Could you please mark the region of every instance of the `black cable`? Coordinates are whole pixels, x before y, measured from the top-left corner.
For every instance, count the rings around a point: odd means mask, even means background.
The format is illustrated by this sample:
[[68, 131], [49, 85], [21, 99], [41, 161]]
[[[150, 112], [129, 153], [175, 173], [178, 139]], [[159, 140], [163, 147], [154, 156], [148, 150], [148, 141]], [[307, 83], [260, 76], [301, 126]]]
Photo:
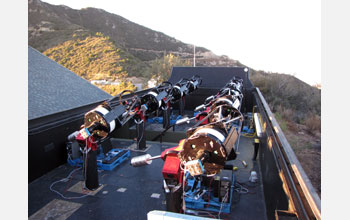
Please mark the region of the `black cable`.
[[249, 187], [250, 188], [254, 188], [258, 186], [259, 185], [258, 182], [254, 182], [254, 183], [249, 181], [243, 182], [236, 181], [237, 183], [243, 186]]
[[174, 124], [165, 129], [158, 135], [154, 138], [153, 137], [152, 141], [155, 141], [159, 138], [165, 134], [165, 132], [166, 132], [171, 128], [175, 126], [177, 124]]
[[233, 192], [232, 201], [233, 204], [237, 204], [240, 200], [240, 193], [236, 192]]
[[173, 86], [173, 84], [172, 83], [168, 81], [165, 81], [161, 83], [157, 88], [164, 84], [169, 84], [167, 85]]

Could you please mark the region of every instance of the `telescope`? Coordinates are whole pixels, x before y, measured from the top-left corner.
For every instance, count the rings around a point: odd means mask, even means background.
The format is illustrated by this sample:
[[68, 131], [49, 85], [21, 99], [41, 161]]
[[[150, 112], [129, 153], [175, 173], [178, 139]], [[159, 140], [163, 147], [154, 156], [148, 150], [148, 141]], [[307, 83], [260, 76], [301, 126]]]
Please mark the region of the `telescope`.
[[[138, 133], [137, 142], [138, 149], [145, 148], [144, 128], [143, 124], [146, 118], [151, 116], [159, 110], [166, 109], [165, 107], [176, 102], [183, 97], [197, 89], [201, 81], [200, 77], [194, 76], [190, 80], [182, 79], [174, 86], [169, 82], [164, 82], [152, 89], [147, 93], [141, 96], [136, 95], [133, 91], [125, 90], [116, 96], [104, 102], [88, 112], [84, 116], [84, 122], [80, 130], [72, 133], [67, 138], [69, 142], [77, 141], [81, 149], [87, 157], [87, 167], [83, 167], [86, 169], [85, 184], [88, 189], [93, 190], [99, 187], [98, 180], [96, 152], [98, 148], [98, 144], [108, 138], [110, 134], [133, 118], [136, 124]], [[122, 98], [125, 93], [129, 93], [132, 95], [128, 98]], [[180, 94], [177, 94], [177, 87], [179, 87]]]
[[[191, 119], [185, 118], [180, 120], [178, 124], [188, 122], [191, 120], [196, 119], [197, 123], [192, 127], [187, 130], [187, 137], [184, 141], [180, 151], [178, 151], [178, 157], [182, 165], [185, 165], [191, 161], [195, 161], [199, 162], [193, 166], [203, 167], [203, 170], [197, 174], [214, 175], [224, 168], [225, 161], [234, 159], [236, 158], [235, 149], [235, 144], [239, 136], [240, 130], [239, 124], [241, 124], [243, 120], [243, 116], [240, 111], [241, 101], [243, 97], [241, 89], [243, 88], [243, 81], [236, 78], [234, 78], [221, 89], [218, 94], [205, 105], [207, 108]], [[161, 156], [151, 157], [149, 156], [145, 157], [141, 156], [138, 158], [132, 158], [131, 165], [135, 166], [148, 165], [150, 160], [161, 158]], [[226, 95], [220, 91], [231, 91]], [[142, 157], [145, 162], [141, 162], [140, 157]]]
[[[163, 183], [167, 200], [167, 211], [180, 212], [184, 211], [186, 195], [192, 191], [200, 191], [204, 194], [208, 194], [207, 183], [213, 180], [207, 180], [215, 176], [219, 175], [220, 183], [226, 186], [225, 190], [229, 190], [228, 185], [233, 184], [232, 174], [220, 179], [223, 175], [226, 161], [233, 160], [237, 157], [236, 152], [238, 148], [241, 127], [243, 120], [243, 116], [240, 110], [243, 97], [242, 93], [243, 81], [237, 78], [233, 78], [215, 95], [208, 97], [202, 105], [195, 109], [202, 109], [196, 116], [179, 120], [176, 124], [187, 123], [192, 120], [196, 120], [196, 124], [190, 127], [186, 132], [187, 138], [180, 140], [178, 146], [164, 150], [161, 155], [155, 156], [148, 154], [132, 158], [130, 164], [135, 167], [150, 165], [153, 160], [161, 158], [164, 162], [162, 172], [164, 180]], [[218, 200], [226, 202], [230, 201], [219, 193]], [[191, 191], [185, 190], [186, 185], [191, 187]], [[193, 204], [193, 201], [188, 204]]]

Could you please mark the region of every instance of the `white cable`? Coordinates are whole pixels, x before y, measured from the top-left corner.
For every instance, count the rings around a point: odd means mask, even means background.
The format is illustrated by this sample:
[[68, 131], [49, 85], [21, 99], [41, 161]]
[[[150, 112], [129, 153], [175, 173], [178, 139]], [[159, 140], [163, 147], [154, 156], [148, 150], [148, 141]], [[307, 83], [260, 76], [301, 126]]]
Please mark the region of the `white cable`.
[[183, 186], [183, 202], [182, 207], [184, 214], [186, 211], [185, 196], [185, 188], [186, 174], [187, 170], [185, 165], [183, 177], [183, 184], [182, 182]]
[[68, 154], [68, 160], [72, 162], [73, 164], [74, 162], [71, 157], [69, 153]]
[[52, 188], [54, 185], [60, 182], [65, 182], [69, 181], [69, 179], [74, 172], [76, 172], [76, 171], [81, 169], [81, 167], [80, 167], [78, 168], [77, 168], [72, 171], [71, 172], [67, 177], [60, 180], [54, 182], [50, 185], [50, 189], [51, 191], [56, 193], [62, 197], [62, 198], [70, 200], [71, 199], [76, 199], [83, 198], [89, 195], [91, 194], [89, 193], [82, 196], [76, 197], [65, 197], [64, 195], [57, 191]]
[[88, 153], [90, 151], [86, 150], [88, 149], [87, 146], [87, 144], [84, 150], [84, 152], [85, 158], [83, 158], [84, 160], [84, 180], [86, 178], [87, 174], [87, 165], [86, 167], [87, 163]]
[[137, 147], [138, 147], [144, 135], [144, 131], [145, 133], [144, 129], [145, 125], [145, 121], [141, 120], [140, 123], [137, 123], [135, 120], [135, 123], [140, 124], [143, 122], [143, 126], [142, 124], [143, 128], [142, 130], [143, 130], [141, 138], [140, 138], [138, 142], [137, 140]]
[[218, 215], [218, 218], [220, 218], [221, 211], [224, 203], [224, 200], [225, 202], [228, 196], [229, 188], [228, 188], [226, 193], [223, 199], [222, 200], [222, 201]]
[[[67, 177], [60, 180], [56, 181], [50, 185], [50, 189], [51, 191], [56, 193], [62, 197], [62, 198], [67, 199], [76, 199], [83, 198], [89, 195], [91, 194], [89, 193], [82, 196], [76, 197], [65, 197], [64, 195], [57, 191], [51, 188], [54, 186], [54, 185], [60, 182], [67, 182], [74, 172], [78, 171], [79, 170], [83, 168], [81, 167], [74, 169]], [[85, 157], [83, 166], [85, 173], [84, 180], [86, 175], [86, 171], [87, 153], [89, 152], [90, 148], [87, 150], [87, 139], [86, 141], [86, 145], [83, 154], [84, 156], [84, 152], [86, 154]], [[70, 156], [69, 157], [70, 159]]]
[[237, 188], [234, 190], [237, 191], [237, 192], [242, 194], [246, 194], [250, 191], [249, 190], [238, 183], [236, 183], [240, 188], [239, 189]]
[[[211, 213], [207, 211], [199, 210], [196, 212], [200, 213], [204, 213], [211, 217], [215, 217], [214, 218], [216, 217]], [[199, 216], [200, 216], [200, 215], [199, 214]]]

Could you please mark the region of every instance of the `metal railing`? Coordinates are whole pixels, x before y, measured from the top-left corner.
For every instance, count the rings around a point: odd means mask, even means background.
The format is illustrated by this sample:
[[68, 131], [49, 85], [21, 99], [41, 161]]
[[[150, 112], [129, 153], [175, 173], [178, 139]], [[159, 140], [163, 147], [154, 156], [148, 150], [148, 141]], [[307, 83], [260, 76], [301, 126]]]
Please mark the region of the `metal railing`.
[[299, 219], [321, 219], [321, 201], [295, 154], [270, 109], [265, 99], [258, 88], [256, 88], [257, 102], [261, 114], [265, 115], [268, 123], [271, 127], [273, 132], [272, 137], [276, 143], [276, 145], [271, 144], [271, 148], [275, 156], [277, 166], [279, 170], [282, 182], [288, 186], [283, 188], [292, 203], [292, 207]]

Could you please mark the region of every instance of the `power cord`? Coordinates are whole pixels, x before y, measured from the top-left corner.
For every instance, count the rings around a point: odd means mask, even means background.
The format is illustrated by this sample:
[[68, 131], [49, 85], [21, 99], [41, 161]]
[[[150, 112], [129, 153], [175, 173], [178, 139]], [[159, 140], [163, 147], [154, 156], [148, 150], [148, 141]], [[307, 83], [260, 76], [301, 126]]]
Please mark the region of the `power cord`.
[[[90, 192], [81, 196], [75, 197], [67, 197], [62, 194], [53, 188], [54, 185], [60, 182], [66, 182], [70, 181], [72, 175], [77, 171], [83, 168], [81, 167], [79, 167], [70, 172], [70, 173], [67, 177], [60, 180], [54, 182], [50, 185], [50, 189], [51, 191], [56, 193], [62, 197], [62, 198], [70, 200], [73, 199], [78, 199], [83, 198], [91, 194], [90, 193]], [[86, 148], [87, 150], [87, 142], [84, 151], [83, 156], [85, 156], [85, 158], [83, 159], [85, 162], [83, 167], [85, 172], [84, 175], [84, 180], [86, 176], [87, 158], [87, 153], [91, 150], [89, 147], [87, 151]], [[69, 158], [70, 160], [70, 156], [68, 156]]]
[[226, 193], [223, 199], [222, 200], [220, 208], [218, 215], [219, 220], [220, 218], [220, 216], [222, 208], [224, 203], [228, 197], [228, 195], [229, 189], [227, 189]]
[[245, 194], [249, 193], [249, 190], [248, 189], [244, 187], [240, 184], [237, 182], [235, 182], [235, 188], [236, 186], [235, 191], [241, 194]]
[[72, 171], [71, 172], [67, 177], [60, 180], [54, 182], [50, 185], [50, 189], [51, 191], [56, 193], [62, 197], [62, 198], [70, 200], [73, 199], [78, 199], [83, 198], [91, 194], [89, 193], [82, 196], [76, 197], [67, 197], [62, 194], [56, 190], [54, 189], [53, 188], [54, 185], [60, 182], [65, 182], [69, 181], [70, 177], [77, 171], [81, 169], [81, 167], [80, 167], [78, 168], [77, 168]]

